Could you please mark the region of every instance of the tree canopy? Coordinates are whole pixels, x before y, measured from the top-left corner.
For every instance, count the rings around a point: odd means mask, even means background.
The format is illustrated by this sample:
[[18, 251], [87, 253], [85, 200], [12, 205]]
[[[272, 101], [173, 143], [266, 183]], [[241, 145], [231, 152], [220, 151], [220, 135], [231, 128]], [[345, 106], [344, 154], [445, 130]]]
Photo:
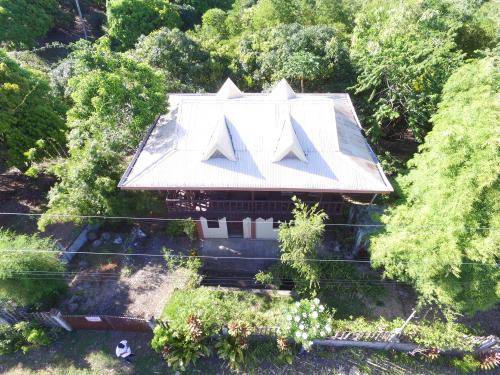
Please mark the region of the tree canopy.
[[110, 39], [112, 47], [122, 51], [132, 48], [141, 35], [146, 35], [153, 31], [162, 27], [167, 27], [172, 28], [181, 26], [181, 19], [177, 7], [168, 0], [109, 0], [107, 3], [107, 35]]
[[265, 87], [284, 77], [290, 78], [292, 83], [299, 87], [301, 80], [305, 81], [307, 91], [344, 89], [349, 81], [351, 72], [345, 36], [332, 27], [322, 26], [311, 26], [307, 27], [297, 24], [291, 24], [269, 28], [245, 37], [241, 40], [239, 48], [239, 59], [241, 63], [241, 68], [249, 85], [256, 88]]
[[23, 0], [0, 0], [0, 39], [0, 45], [4, 44], [9, 47], [32, 47], [35, 43], [36, 39], [45, 35], [55, 21], [55, 17], [58, 7], [57, 0], [41, 0], [37, 1]]
[[420, 294], [422, 302], [441, 304], [454, 311], [469, 313], [490, 307], [500, 301], [500, 272], [497, 265], [500, 245], [500, 204], [498, 197], [500, 182], [500, 149], [499, 142], [500, 104], [499, 97], [500, 81], [499, 58], [490, 56], [469, 63], [460, 68], [450, 78], [443, 89], [443, 99], [436, 114], [432, 117], [433, 129], [427, 136], [419, 152], [410, 163], [410, 173], [397, 179], [402, 191], [402, 198], [398, 205], [390, 210], [382, 219], [386, 226], [386, 230], [372, 238], [370, 246], [372, 265], [384, 268], [385, 276], [412, 283]]
[[[157, 115], [166, 111], [166, 101], [165, 82], [162, 75], [154, 71], [144, 63], [139, 63], [124, 54], [114, 53], [95, 45], [83, 42], [70, 58], [76, 59], [74, 74], [69, 81], [73, 106], [68, 113], [68, 125], [70, 129], [68, 137], [69, 158], [53, 170], [60, 180], [49, 193], [49, 214], [57, 213], [88, 214], [110, 214], [125, 209], [129, 212], [148, 199], [126, 199], [136, 195], [119, 192], [117, 184], [125, 168], [126, 157], [135, 150], [144, 131], [153, 121]], [[39, 223], [41, 227], [55, 219], [46, 214]]]
[[221, 74], [220, 61], [213, 60], [208, 52], [204, 50], [200, 44], [188, 35], [176, 29], [170, 30], [166, 28], [162, 28], [148, 35], [140, 38], [133, 53], [137, 60], [145, 62], [164, 73], [167, 92], [194, 92], [202, 90], [215, 90], [223, 78]]
[[[58, 250], [53, 241], [48, 239], [42, 239], [34, 235], [19, 235], [0, 229], [0, 297], [10, 300], [21, 305], [34, 305], [40, 307], [52, 306], [67, 288], [65, 279], [57, 273], [64, 271], [64, 267], [58, 258]], [[41, 280], [33, 275], [49, 272], [52, 277]]]
[[63, 148], [65, 139], [64, 108], [58, 100], [51, 95], [48, 77], [36, 70], [23, 68], [14, 60], [9, 57], [4, 51], [0, 50], [0, 137], [7, 149], [7, 161], [9, 165], [17, 167], [22, 170], [26, 170], [29, 166], [29, 162], [43, 157], [58, 156]]
[[364, 125], [368, 127], [367, 133], [375, 143], [382, 137], [388, 138], [401, 135], [408, 131], [420, 142], [430, 128], [429, 120], [437, 105], [443, 85], [454, 70], [461, 64], [462, 54], [458, 49], [455, 39], [457, 31], [461, 24], [460, 20], [465, 18], [469, 11], [460, 9], [451, 2], [436, 0], [431, 1], [411, 0], [405, 2], [373, 0], [366, 3], [356, 19], [356, 24], [353, 34], [351, 54], [358, 73], [355, 89], [357, 94], [363, 94]]

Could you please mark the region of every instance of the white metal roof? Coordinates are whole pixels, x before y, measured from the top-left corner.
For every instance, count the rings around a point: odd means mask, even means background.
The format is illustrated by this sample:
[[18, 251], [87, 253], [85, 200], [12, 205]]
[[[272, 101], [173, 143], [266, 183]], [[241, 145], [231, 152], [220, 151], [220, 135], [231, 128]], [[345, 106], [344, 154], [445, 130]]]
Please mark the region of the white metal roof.
[[[348, 94], [296, 94], [291, 98], [276, 97], [267, 93], [257, 94], [242, 93], [240, 97], [228, 99], [215, 94], [169, 94], [170, 111], [167, 115], [161, 116], [148, 133], [119, 184], [122, 189], [143, 190], [198, 189], [205, 190], [252, 190], [317, 191], [361, 193], [384, 193], [393, 191], [362, 132]], [[274, 162], [279, 148], [291, 150], [295, 157], [286, 157]], [[287, 116], [291, 126], [284, 129], [284, 120]], [[234, 162], [228, 150], [229, 143], [234, 153]], [[210, 157], [216, 151], [226, 157]], [[295, 139], [306, 161], [302, 161]], [[225, 133], [221, 127], [221, 119], [225, 120]], [[284, 131], [287, 139], [283, 140]]]

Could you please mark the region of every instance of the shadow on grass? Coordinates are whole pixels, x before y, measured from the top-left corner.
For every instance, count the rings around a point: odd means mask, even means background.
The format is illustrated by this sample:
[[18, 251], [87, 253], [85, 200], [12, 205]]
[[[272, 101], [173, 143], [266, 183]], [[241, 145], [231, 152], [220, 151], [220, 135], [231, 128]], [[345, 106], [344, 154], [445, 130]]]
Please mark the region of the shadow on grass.
[[[40, 374], [73, 374], [78, 375], [85, 374], [152, 374], [156, 373], [167, 374], [172, 373], [160, 356], [151, 349], [150, 342], [153, 334], [130, 332], [84, 331], [65, 332], [51, 345], [34, 350], [24, 355], [21, 353], [0, 357], [0, 373], [9, 375]], [[118, 342], [123, 339], [128, 340], [135, 355], [133, 365], [126, 364], [115, 357], [115, 348]]]

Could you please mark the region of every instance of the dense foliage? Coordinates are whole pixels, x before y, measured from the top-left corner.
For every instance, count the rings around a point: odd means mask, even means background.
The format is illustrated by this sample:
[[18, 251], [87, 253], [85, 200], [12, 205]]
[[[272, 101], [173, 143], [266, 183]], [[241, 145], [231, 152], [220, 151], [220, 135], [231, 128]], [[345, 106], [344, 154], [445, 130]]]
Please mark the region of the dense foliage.
[[444, 89], [443, 98], [438, 111], [433, 117], [434, 128], [426, 138], [419, 154], [411, 161], [409, 174], [398, 179], [402, 192], [402, 200], [383, 217], [387, 229], [373, 238], [371, 248], [372, 263], [376, 266], [383, 267], [387, 276], [411, 282], [420, 294], [422, 301], [442, 304], [452, 309], [467, 313], [488, 308], [500, 301], [500, 272], [496, 264], [498, 260], [500, 215], [500, 204], [498, 198], [500, 182], [500, 148], [498, 143], [500, 116], [499, 98], [500, 76], [498, 57], [487, 57], [464, 65], [451, 76]]
[[[58, 219], [48, 215], [56, 213], [97, 215], [116, 213], [126, 209], [128, 213], [145, 203], [152, 204], [154, 200], [141, 194], [142, 199], [133, 194], [120, 193], [116, 185], [125, 169], [126, 156], [134, 150], [147, 126], [152, 123], [156, 115], [166, 111], [166, 95], [163, 77], [146, 65], [121, 54], [112, 52], [83, 42], [70, 58], [76, 59], [76, 64], [72, 77], [69, 81], [73, 106], [67, 115], [70, 131], [68, 138], [69, 158], [56, 167], [54, 171], [60, 180], [49, 193], [49, 212], [39, 221], [41, 226]], [[58, 220], [69, 220], [67, 217]]]
[[64, 109], [59, 101], [51, 95], [48, 78], [41, 72], [21, 67], [17, 62], [9, 57], [4, 51], [0, 50], [0, 139], [7, 149], [7, 161], [9, 165], [15, 166], [22, 170], [26, 169], [31, 161], [44, 157], [56, 156], [63, 153], [65, 137], [65, 127], [62, 113]]
[[109, 0], [107, 3], [107, 35], [110, 39], [112, 47], [118, 50], [125, 50], [133, 47], [140, 35], [146, 35], [153, 31], [162, 27], [167, 27], [171, 28], [180, 26], [181, 19], [177, 9], [169, 0]]
[[5, 355], [18, 352], [26, 353], [32, 349], [49, 344], [50, 339], [46, 329], [33, 322], [20, 322], [11, 326], [7, 324], [0, 324], [0, 355]]
[[429, 119], [439, 102], [441, 90], [448, 77], [461, 62], [462, 56], [455, 42], [456, 33], [465, 12], [452, 2], [412, 0], [403, 2], [374, 0], [366, 3], [356, 19], [351, 52], [358, 74], [356, 88], [356, 93], [364, 95], [363, 111], [365, 115], [365, 125], [372, 140], [378, 141], [381, 137], [388, 138], [403, 135], [408, 129], [419, 142], [430, 128]]
[[281, 262], [286, 266], [292, 269], [292, 277], [299, 291], [304, 291], [309, 293], [315, 295], [319, 289], [321, 278], [321, 266], [319, 262], [315, 261], [317, 257], [317, 249], [321, 242], [325, 227], [324, 222], [327, 217], [325, 213], [318, 208], [318, 204], [309, 207], [294, 196], [293, 198], [295, 205], [293, 212], [293, 220], [288, 223], [286, 222], [281, 224], [279, 230], [279, 244], [281, 252]]
[[141, 37], [138, 42], [133, 54], [139, 61], [147, 62], [151, 66], [160, 70], [165, 76], [166, 88], [168, 92], [194, 92], [204, 90], [215, 91], [220, 85], [224, 77], [222, 73], [225, 71], [220, 61], [212, 59], [210, 55], [199, 43], [188, 35], [176, 29], [170, 30], [166, 28], [162, 28], [146, 36]]
[[58, 250], [54, 242], [48, 239], [42, 239], [36, 236], [18, 235], [0, 229], [0, 297], [14, 302], [21, 305], [33, 305], [37, 307], [51, 307], [66, 290], [66, 283], [64, 279], [59, 273], [64, 271], [64, 267], [58, 258]]
[[344, 35], [333, 27], [325, 26], [303, 26], [299, 24], [289, 24], [266, 29], [242, 38], [238, 53], [244, 80], [250, 86], [255, 88], [266, 87], [282, 78], [286, 78], [301, 91], [305, 89], [309, 92], [313, 91], [338, 90], [344, 91], [349, 82], [351, 71], [346, 40]]
[[58, 8], [58, 4], [57, 0], [40, 0], [36, 1], [26, 0], [0, 0], [0, 45], [4, 44], [9, 47], [31, 47], [35, 44], [35, 40], [40, 37], [44, 36], [49, 29], [55, 22], [55, 16]]

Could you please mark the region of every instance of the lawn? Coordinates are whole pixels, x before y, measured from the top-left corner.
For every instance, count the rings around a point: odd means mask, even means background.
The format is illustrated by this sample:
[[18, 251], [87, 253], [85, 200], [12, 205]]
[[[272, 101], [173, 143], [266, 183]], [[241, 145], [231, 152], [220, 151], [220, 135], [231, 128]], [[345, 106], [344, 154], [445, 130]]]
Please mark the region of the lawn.
[[[149, 374], [168, 374], [168, 368], [160, 356], [153, 352], [149, 345], [152, 335], [143, 333], [119, 332], [79, 331], [77, 332], [63, 332], [55, 342], [48, 346], [30, 352], [25, 355], [19, 353], [15, 355], [0, 357], [0, 373], [10, 375], [23, 375], [32, 374], [43, 375], [48, 374], [77, 375], [106, 374], [110, 375]], [[127, 339], [136, 355], [134, 366], [123, 365], [115, 356], [114, 351], [117, 344], [122, 339]]]
[[[49, 346], [34, 350], [25, 355], [21, 354], [0, 357], [0, 373], [10, 375], [128, 375], [175, 374], [167, 366], [159, 355], [153, 352], [149, 345], [152, 334], [115, 332], [80, 331], [62, 333], [58, 340]], [[287, 374], [337, 374], [347, 375], [356, 368], [360, 374], [457, 374], [456, 370], [443, 365], [418, 362], [411, 357], [400, 354], [349, 349], [332, 351], [326, 350], [298, 355], [293, 365], [274, 363], [273, 358], [276, 353], [274, 342], [263, 342], [252, 345], [251, 362], [247, 373], [268, 375]], [[222, 375], [231, 374], [226, 365], [213, 356], [199, 360], [195, 366], [188, 369], [187, 374], [213, 374]], [[115, 346], [122, 339], [127, 339], [136, 354], [134, 366], [126, 366], [116, 359], [114, 355]]]

